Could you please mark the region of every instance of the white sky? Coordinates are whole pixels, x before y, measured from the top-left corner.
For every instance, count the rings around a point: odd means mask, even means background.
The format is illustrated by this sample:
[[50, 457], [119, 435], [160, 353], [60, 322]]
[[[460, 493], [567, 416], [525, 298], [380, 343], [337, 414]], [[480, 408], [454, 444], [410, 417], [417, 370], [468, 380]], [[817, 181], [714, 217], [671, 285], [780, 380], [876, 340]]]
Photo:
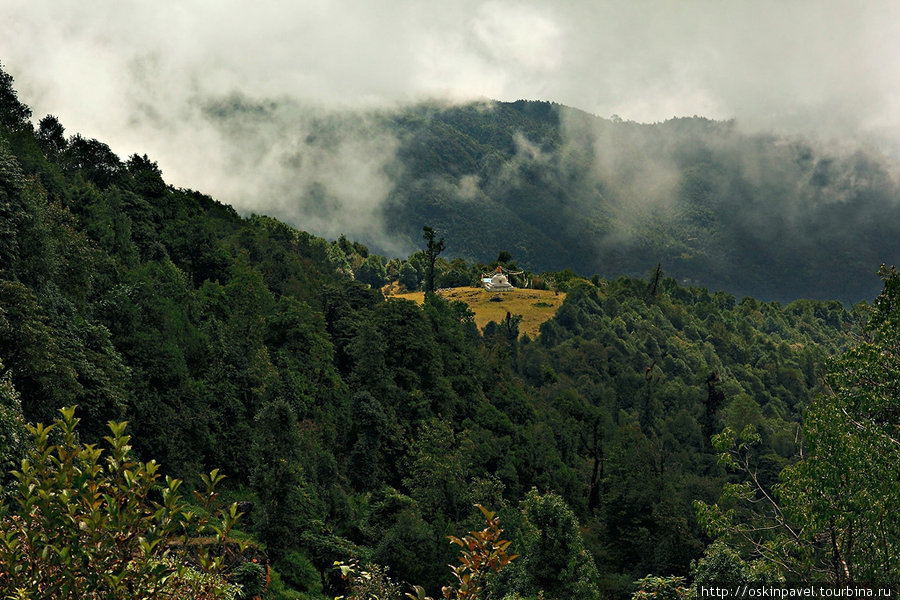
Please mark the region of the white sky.
[[121, 157], [139, 151], [158, 161], [169, 182], [213, 192], [219, 168], [213, 156], [204, 175], [195, 154], [220, 138], [196, 124], [198, 102], [236, 92], [252, 98], [290, 99], [304, 105], [353, 108], [390, 105], [437, 97], [459, 101], [476, 98], [553, 100], [598, 114], [648, 122], [695, 114], [719, 119], [736, 118], [743, 126], [833, 136], [849, 134], [892, 134], [900, 128], [900, 3], [883, 0], [580, 0], [530, 1], [312, 0], [239, 2], [232, 0], [3, 0], [0, 4], [0, 62], [15, 78], [21, 100], [33, 107], [36, 119], [50, 112], [58, 116], [70, 135], [76, 132], [108, 142]]

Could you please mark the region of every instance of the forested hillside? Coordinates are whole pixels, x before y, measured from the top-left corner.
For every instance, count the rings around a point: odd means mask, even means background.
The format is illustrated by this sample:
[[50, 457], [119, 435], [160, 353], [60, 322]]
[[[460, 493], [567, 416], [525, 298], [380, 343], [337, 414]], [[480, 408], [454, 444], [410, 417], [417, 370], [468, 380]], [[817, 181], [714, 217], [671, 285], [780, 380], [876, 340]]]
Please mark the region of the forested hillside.
[[[459, 549], [445, 538], [481, 527], [476, 502], [498, 513], [516, 558], [491, 581], [490, 598], [625, 598], [646, 573], [687, 576], [715, 538], [736, 532], [721, 521], [698, 523], [695, 501], [710, 515], [726, 484], [744, 481], [721, 464], [711, 438], [724, 430], [753, 434], [752, 476], [767, 489], [797, 460], [802, 412], [823, 389], [823, 361], [849, 346], [855, 319], [839, 301], [766, 302], [684, 285], [672, 278], [595, 277], [592, 282], [558, 274], [569, 290], [564, 303], [535, 339], [520, 337], [515, 314], [479, 332], [467, 307], [428, 293], [424, 305], [387, 299], [361, 275], [375, 269], [387, 278], [389, 262], [345, 238], [329, 242], [262, 215], [246, 217], [201, 193], [169, 186], [150, 157], [134, 155], [123, 161], [101, 141], [66, 133], [54, 116], [43, 117], [35, 127], [5, 73], [0, 80], [0, 334], [0, 464], [6, 473], [31, 451], [24, 424], [56, 420], [62, 407], [77, 406], [79, 441], [105, 447], [106, 422], [127, 420], [135, 458], [158, 460], [162, 473], [184, 479], [186, 489], [204, 488], [199, 474], [218, 468], [228, 476], [217, 489], [244, 512], [233, 535], [256, 549], [243, 551], [271, 568], [266, 598], [331, 598], [347, 591], [334, 562], [354, 564], [402, 583], [421, 585], [433, 597], [454, 580], [449, 568]], [[414, 117], [450, 121], [446, 143], [464, 139], [517, 151], [505, 125], [492, 135], [463, 108]], [[554, 190], [588, 185], [576, 172], [568, 183], [551, 180], [563, 171], [540, 169], [523, 178], [534, 195], [509, 192], [518, 216], [541, 213]], [[454, 211], [422, 210], [398, 199], [396, 221], [420, 233], [423, 219], [442, 225], [448, 252], [470, 248], [472, 237], [454, 226]], [[532, 127], [522, 135], [550, 144], [558, 131], [557, 108], [520, 103], [496, 110]], [[729, 153], [698, 150], [709, 169], [695, 169], [697, 188], [683, 182], [686, 198], [706, 198], [699, 190], [718, 189]], [[723, 223], [699, 256], [715, 257], [729, 218], [701, 203], [683, 227], [699, 234], [715, 222]], [[30, 492], [5, 475], [0, 533], [23, 524], [16, 495]], [[521, 257], [554, 256], [559, 268], [576, 250], [519, 236]], [[663, 127], [719, 131], [720, 139], [735, 136], [726, 125], [690, 121]], [[420, 138], [409, 158], [428, 162], [438, 143]], [[422, 253], [392, 264], [399, 276], [416, 272]], [[640, 259], [608, 261], [608, 273], [644, 268]], [[462, 276], [480, 266], [443, 262], [444, 277]], [[220, 577], [241, 587], [246, 567], [231, 565]], [[476, 251], [495, 254], [510, 240], [499, 239]], [[731, 542], [748, 560], [761, 558], [752, 548]], [[592, 194], [612, 197], [615, 189], [592, 184]], [[490, 209], [465, 212], [494, 223]], [[20, 573], [0, 561], [0, 578]], [[578, 222], [578, 227], [598, 227], [595, 215]], [[730, 237], [748, 261], [751, 248]], [[608, 124], [623, 131], [644, 130], [631, 124]], [[734, 271], [751, 268], [736, 257]], [[29, 460], [51, 460], [39, 452]]]
[[341, 113], [309, 119], [302, 108], [285, 101], [264, 102], [230, 98], [207, 106], [207, 120], [233, 147], [227, 158], [265, 180], [258, 202], [300, 229], [351, 233], [378, 252], [410, 253], [418, 247], [422, 222], [430, 224], [446, 236], [448, 255], [488, 263], [500, 248], [511, 251], [522, 267], [538, 272], [571, 268], [583, 276], [644, 276], [659, 263], [678, 282], [784, 302], [800, 298], [837, 299], [849, 303], [873, 298], [881, 287], [872, 265], [897, 263], [900, 211], [896, 161], [864, 144], [847, 145], [743, 131], [738, 124], [693, 117], [648, 124], [602, 119], [562, 105], [541, 102], [486, 102], [462, 105], [422, 104], [391, 111]]

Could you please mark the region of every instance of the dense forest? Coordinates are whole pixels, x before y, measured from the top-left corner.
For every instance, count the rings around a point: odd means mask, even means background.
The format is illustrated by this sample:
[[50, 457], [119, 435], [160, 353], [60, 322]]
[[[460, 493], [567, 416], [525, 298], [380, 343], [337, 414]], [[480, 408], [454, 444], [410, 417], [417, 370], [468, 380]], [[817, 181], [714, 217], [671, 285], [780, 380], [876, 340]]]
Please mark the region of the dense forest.
[[315, 114], [286, 100], [264, 101], [229, 96], [205, 105], [205, 124], [223, 137], [227, 160], [241, 176], [262, 178], [255, 203], [288, 223], [313, 232], [349, 233], [376, 252], [407, 254], [419, 247], [423, 222], [445, 234], [448, 254], [477, 262], [489, 262], [503, 248], [516, 256], [521, 266], [537, 272], [569, 268], [583, 275], [643, 277], [659, 263], [679, 284], [725, 290], [733, 294], [786, 302], [799, 298], [836, 299], [849, 303], [873, 298], [881, 287], [872, 265], [897, 263], [900, 210], [896, 162], [871, 145], [847, 145], [745, 131], [737, 123], [683, 117], [651, 125], [600, 118], [565, 106], [544, 102], [487, 102], [459, 105], [421, 104], [391, 111]]
[[[814, 579], [824, 581], [891, 580], [900, 524], [891, 507], [898, 494], [891, 459], [897, 455], [894, 395], [900, 277], [884, 269], [885, 290], [871, 306], [848, 307], [836, 300], [763, 301], [689, 286], [656, 270], [643, 279], [629, 276], [580, 278], [571, 270], [528, 275], [567, 293], [565, 302], [535, 340], [519, 334], [516, 314], [478, 331], [467, 305], [427, 293], [424, 305], [384, 297], [379, 286], [396, 279], [405, 287], [468, 285], [490, 264], [431, 256], [469, 243], [437, 213], [427, 215], [435, 228], [427, 246], [415, 209], [397, 207], [424, 250], [392, 261], [343, 236], [330, 242], [263, 215], [245, 216], [201, 193], [169, 186], [150, 157], [134, 155], [123, 161], [105, 143], [66, 131], [52, 114], [33, 124], [8, 75], [0, 72], [0, 497], [0, 586], [14, 598], [258, 597], [274, 599], [401, 598], [406, 592], [458, 598], [625, 598], [648, 573], [694, 581]], [[468, 532], [504, 567], [467, 592], [456, 566], [461, 545], [447, 539]], [[523, 104], [498, 109], [536, 123], [556, 119], [553, 107]], [[727, 125], [690, 122], [666, 127], [726, 129]], [[513, 265], [509, 248], [493, 247], [498, 263]], [[425, 161], [438, 142], [422, 140], [417, 158]], [[798, 260], [815, 265], [822, 256], [798, 253]]]

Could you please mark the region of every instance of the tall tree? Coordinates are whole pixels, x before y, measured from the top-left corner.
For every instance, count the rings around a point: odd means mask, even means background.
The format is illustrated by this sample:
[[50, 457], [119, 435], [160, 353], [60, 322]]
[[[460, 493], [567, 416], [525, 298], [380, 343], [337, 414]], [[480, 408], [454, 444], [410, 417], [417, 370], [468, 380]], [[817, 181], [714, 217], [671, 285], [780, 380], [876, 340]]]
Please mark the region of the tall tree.
[[423, 226], [423, 237], [426, 241], [426, 254], [428, 262], [428, 266], [426, 274], [425, 293], [434, 292], [435, 288], [435, 264], [437, 257], [445, 248], [445, 242], [443, 237], [436, 241], [436, 234], [434, 229], [428, 226]]
[[[22, 412], [21, 401], [17, 392], [12, 384], [10, 374], [8, 373], [0, 377], [0, 503], [6, 495], [12, 494], [12, 488], [4, 485], [11, 479], [10, 472], [21, 465], [21, 460], [25, 455], [27, 447], [27, 437], [26, 423]], [[1, 361], [0, 363], [0, 370], [4, 369]]]
[[520, 504], [522, 519], [520, 530], [514, 540], [515, 546], [522, 557], [501, 576], [503, 580], [500, 585], [507, 592], [517, 592], [522, 595], [552, 598], [576, 598], [588, 600], [599, 600], [599, 593], [596, 586], [599, 576], [593, 558], [586, 550], [578, 521], [573, 511], [559, 495], [552, 493], [541, 494], [533, 488]]
[[65, 129], [56, 116], [48, 114], [39, 121], [39, 128], [36, 136], [39, 144], [48, 157], [55, 158], [66, 149], [68, 143], [64, 135]]
[[295, 413], [285, 401], [278, 399], [262, 407], [255, 419], [251, 451], [254, 462], [251, 483], [259, 498], [258, 512], [256, 516], [258, 536], [266, 544], [270, 555], [277, 560], [298, 543], [301, 530], [313, 517], [320, 516], [317, 494], [307, 482], [301, 467], [301, 441]]
[[27, 218], [21, 200], [21, 192], [26, 182], [20, 166], [5, 140], [0, 139], [0, 272], [6, 278], [10, 278], [18, 258], [18, 247], [17, 234], [22, 224]]
[[880, 274], [884, 282], [884, 290], [871, 307], [861, 307], [862, 331], [856, 346], [826, 363], [825, 392], [813, 400], [805, 412], [803, 425], [804, 443], [801, 460], [780, 472], [781, 484], [771, 485], [773, 477], [765, 475], [754, 449], [763, 439], [752, 422], [738, 432], [731, 426], [713, 439], [717, 449], [728, 451], [722, 455], [724, 463], [745, 474], [746, 482], [726, 485], [719, 506], [696, 502], [698, 520], [712, 534], [721, 536], [770, 570], [795, 580], [824, 579], [840, 585], [858, 582], [891, 581], [900, 576], [900, 521], [894, 508], [900, 500], [900, 484], [896, 476], [896, 466], [900, 460], [900, 424], [897, 397], [900, 375], [900, 272], [882, 266]]

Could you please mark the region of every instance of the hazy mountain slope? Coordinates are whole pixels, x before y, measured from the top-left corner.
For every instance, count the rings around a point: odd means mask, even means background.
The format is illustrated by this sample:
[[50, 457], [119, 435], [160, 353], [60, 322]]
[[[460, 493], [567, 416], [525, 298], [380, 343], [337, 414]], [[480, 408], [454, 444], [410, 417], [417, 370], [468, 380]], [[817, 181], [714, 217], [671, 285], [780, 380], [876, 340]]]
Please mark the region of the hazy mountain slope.
[[383, 254], [404, 256], [421, 247], [421, 227], [428, 223], [447, 239], [447, 256], [487, 262], [508, 249], [520, 265], [535, 271], [572, 268], [584, 275], [645, 275], [658, 263], [678, 281], [751, 296], [788, 301], [800, 297], [834, 298], [849, 301], [875, 297], [881, 286], [874, 272], [879, 263], [898, 261], [898, 185], [894, 161], [862, 145], [833, 146], [774, 135], [745, 133], [735, 124], [694, 117], [649, 124], [602, 119], [571, 108], [545, 102], [484, 102], [461, 105], [426, 103], [391, 109], [359, 111], [310, 107], [288, 99], [264, 101], [230, 96], [204, 102], [204, 127], [211, 127], [223, 141], [213, 152], [229, 167], [218, 194], [241, 211], [271, 214], [302, 229], [333, 239], [343, 233]]
[[771, 299], [814, 297], [853, 300], [875, 296], [880, 286], [872, 265], [898, 260], [898, 186], [886, 157], [869, 151], [836, 152], [804, 141], [741, 133], [733, 124], [694, 118], [649, 125], [606, 120], [550, 103], [520, 102], [445, 107], [421, 106], [382, 116], [385, 125], [399, 140], [396, 158], [401, 166], [391, 174], [393, 188], [383, 208], [388, 235], [415, 245], [423, 222], [433, 225], [447, 240], [447, 254], [487, 261], [501, 249], [510, 250], [520, 263], [534, 270], [554, 270], [569, 266], [582, 273], [645, 275], [658, 262], [675, 279]]

